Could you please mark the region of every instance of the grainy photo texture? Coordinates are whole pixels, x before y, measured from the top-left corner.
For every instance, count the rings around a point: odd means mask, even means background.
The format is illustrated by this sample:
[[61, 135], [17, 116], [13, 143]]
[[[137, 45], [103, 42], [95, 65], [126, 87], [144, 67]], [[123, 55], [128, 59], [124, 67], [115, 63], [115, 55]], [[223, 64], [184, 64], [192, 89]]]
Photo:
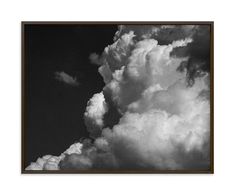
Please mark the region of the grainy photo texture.
[[22, 26], [22, 66], [23, 92], [22, 113], [23, 117], [22, 126], [22, 173], [165, 173], [213, 173], [213, 93], [213, 37], [213, 22], [169, 23], [69, 23], [36, 23], [24, 22]]

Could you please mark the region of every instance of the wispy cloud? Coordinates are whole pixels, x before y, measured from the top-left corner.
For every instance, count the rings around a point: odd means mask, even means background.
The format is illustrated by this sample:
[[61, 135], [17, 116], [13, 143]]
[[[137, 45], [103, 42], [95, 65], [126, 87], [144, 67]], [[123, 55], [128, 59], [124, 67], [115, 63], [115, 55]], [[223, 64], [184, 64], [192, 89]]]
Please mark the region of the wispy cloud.
[[101, 65], [102, 65], [102, 61], [100, 57], [97, 53], [91, 53], [89, 57], [89, 59], [92, 64]]
[[58, 70], [56, 73], [55, 71], [55, 79], [57, 79], [57, 80], [65, 83], [72, 86], [78, 86], [79, 84], [76, 77], [73, 77], [63, 71], [59, 72]]

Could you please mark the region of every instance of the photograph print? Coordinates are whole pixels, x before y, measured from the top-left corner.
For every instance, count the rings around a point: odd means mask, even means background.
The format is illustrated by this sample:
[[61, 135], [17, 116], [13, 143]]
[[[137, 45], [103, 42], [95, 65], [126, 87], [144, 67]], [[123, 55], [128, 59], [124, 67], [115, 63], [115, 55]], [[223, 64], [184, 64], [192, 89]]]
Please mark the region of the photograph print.
[[213, 22], [22, 22], [22, 168], [21, 173], [214, 173], [213, 152], [213, 52]]

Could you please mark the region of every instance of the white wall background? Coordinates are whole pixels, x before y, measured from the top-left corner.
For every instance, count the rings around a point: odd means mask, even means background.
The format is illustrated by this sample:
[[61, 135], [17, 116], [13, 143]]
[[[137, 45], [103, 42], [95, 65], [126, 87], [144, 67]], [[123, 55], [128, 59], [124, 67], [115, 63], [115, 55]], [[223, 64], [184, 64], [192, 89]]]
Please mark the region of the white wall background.
[[[28, 0], [0, 0], [0, 7], [0, 126], [0, 188], [1, 194], [23, 194], [27, 195], [48, 194], [110, 194], [114, 195], [127, 194], [162, 194], [166, 195], [171, 194], [189, 195], [208, 194], [233, 194], [235, 191], [235, 172], [234, 168], [235, 162], [235, 128], [234, 124], [235, 96], [234, 88], [235, 80], [235, 65], [234, 58], [235, 54], [234, 41], [235, 35], [234, 18], [235, 18], [233, 1], [197, 0], [192, 1], [186, 0], [171, 1], [167, 0], [163, 0], [159, 2], [156, 0], [133, 1], [121, 0], [117, 1], [105, 0], [98, 0], [94, 1], [86, 0], [81, 1], [77, 0], [42, 0], [38, 1]], [[215, 175], [20, 175], [20, 96], [21, 69], [20, 60], [21, 47], [20, 40], [20, 20], [30, 21], [83, 21], [87, 20], [110, 21], [120, 20], [155, 21], [177, 21], [210, 20], [215, 21]]]

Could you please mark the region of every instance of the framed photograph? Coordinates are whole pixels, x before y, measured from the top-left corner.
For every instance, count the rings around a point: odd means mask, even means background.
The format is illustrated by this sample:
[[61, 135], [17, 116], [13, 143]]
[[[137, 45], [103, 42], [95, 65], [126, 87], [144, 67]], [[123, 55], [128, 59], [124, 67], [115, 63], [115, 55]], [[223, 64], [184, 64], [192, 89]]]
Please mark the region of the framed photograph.
[[160, 173], [214, 173], [214, 131], [213, 127], [214, 73], [213, 69], [214, 31], [213, 22], [192, 22], [22, 22], [22, 164], [21, 173]]

